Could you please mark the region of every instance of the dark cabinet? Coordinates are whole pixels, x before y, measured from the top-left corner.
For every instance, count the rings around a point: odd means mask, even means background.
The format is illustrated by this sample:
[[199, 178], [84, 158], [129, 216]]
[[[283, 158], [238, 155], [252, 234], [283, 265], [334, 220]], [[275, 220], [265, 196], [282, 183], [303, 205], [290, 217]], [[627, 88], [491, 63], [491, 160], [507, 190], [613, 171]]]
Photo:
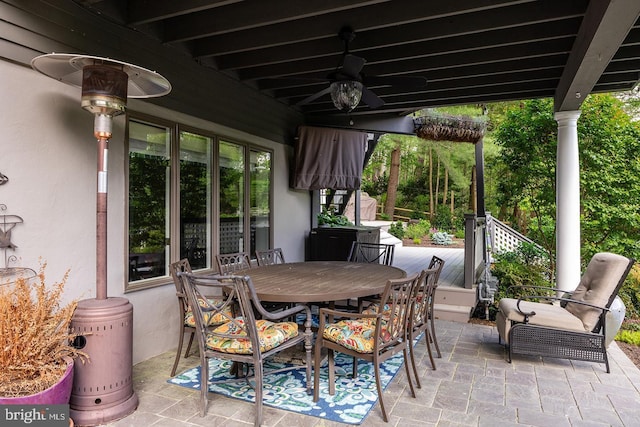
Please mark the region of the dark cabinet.
[[309, 254], [308, 259], [312, 261], [346, 261], [349, 255], [352, 244], [355, 241], [374, 243], [379, 243], [380, 235], [380, 227], [373, 227], [362, 226], [358, 227], [320, 227], [311, 230], [309, 238]]

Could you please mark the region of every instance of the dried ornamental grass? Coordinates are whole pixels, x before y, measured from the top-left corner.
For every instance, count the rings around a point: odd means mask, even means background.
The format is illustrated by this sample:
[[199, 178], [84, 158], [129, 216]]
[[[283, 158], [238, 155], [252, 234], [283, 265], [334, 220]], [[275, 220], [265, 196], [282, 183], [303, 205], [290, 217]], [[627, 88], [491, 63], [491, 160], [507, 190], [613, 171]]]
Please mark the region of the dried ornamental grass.
[[0, 396], [13, 397], [29, 395], [47, 389], [58, 381], [66, 369], [65, 357], [87, 357], [70, 344], [78, 334], [70, 333], [70, 323], [77, 304], [75, 300], [61, 308], [60, 301], [68, 275], [68, 270], [60, 282], [47, 286], [45, 282], [45, 273], [46, 263], [42, 263], [37, 278], [19, 278], [12, 284], [0, 285], [0, 363]]

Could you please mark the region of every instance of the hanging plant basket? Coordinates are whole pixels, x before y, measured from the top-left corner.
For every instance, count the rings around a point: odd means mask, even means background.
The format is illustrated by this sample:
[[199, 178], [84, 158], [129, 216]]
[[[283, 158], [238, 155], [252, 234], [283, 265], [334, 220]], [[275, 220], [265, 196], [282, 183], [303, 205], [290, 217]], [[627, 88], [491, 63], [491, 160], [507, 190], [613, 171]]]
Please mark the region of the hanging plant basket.
[[416, 135], [421, 138], [436, 141], [468, 142], [475, 143], [479, 141], [484, 135], [486, 128], [486, 121], [474, 119], [469, 117], [439, 116], [430, 116], [419, 117], [414, 119], [414, 123]]

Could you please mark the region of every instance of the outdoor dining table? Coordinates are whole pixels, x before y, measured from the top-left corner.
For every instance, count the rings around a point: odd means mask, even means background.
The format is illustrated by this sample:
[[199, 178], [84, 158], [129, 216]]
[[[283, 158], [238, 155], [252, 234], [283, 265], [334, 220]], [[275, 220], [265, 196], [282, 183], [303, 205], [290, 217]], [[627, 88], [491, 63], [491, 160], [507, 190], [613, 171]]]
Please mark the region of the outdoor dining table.
[[344, 300], [380, 294], [383, 292], [388, 280], [406, 277], [406, 272], [399, 268], [380, 264], [339, 261], [308, 261], [261, 266], [240, 271], [239, 274], [245, 274], [250, 276], [260, 300], [267, 302], [296, 303], [317, 303]]

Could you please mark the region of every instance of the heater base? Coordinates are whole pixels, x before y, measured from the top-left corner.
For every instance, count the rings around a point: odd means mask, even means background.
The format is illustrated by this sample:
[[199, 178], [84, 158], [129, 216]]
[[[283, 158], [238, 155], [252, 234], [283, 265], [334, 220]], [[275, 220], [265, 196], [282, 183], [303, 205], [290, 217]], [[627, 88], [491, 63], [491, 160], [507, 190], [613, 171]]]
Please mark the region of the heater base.
[[137, 409], [138, 400], [133, 390], [132, 375], [133, 306], [126, 298], [107, 298], [105, 299], [91, 299], [79, 301], [71, 322], [72, 330], [83, 335], [76, 342], [76, 346], [88, 355], [89, 359], [86, 363], [75, 362], [74, 383], [70, 401], [70, 416], [78, 426], [94, 426], [123, 418]]
[[126, 400], [114, 406], [109, 408], [78, 410], [70, 409], [69, 415], [73, 421], [75, 426], [94, 426], [103, 424], [121, 419], [127, 416], [135, 411], [139, 402], [136, 394], [134, 393]]

